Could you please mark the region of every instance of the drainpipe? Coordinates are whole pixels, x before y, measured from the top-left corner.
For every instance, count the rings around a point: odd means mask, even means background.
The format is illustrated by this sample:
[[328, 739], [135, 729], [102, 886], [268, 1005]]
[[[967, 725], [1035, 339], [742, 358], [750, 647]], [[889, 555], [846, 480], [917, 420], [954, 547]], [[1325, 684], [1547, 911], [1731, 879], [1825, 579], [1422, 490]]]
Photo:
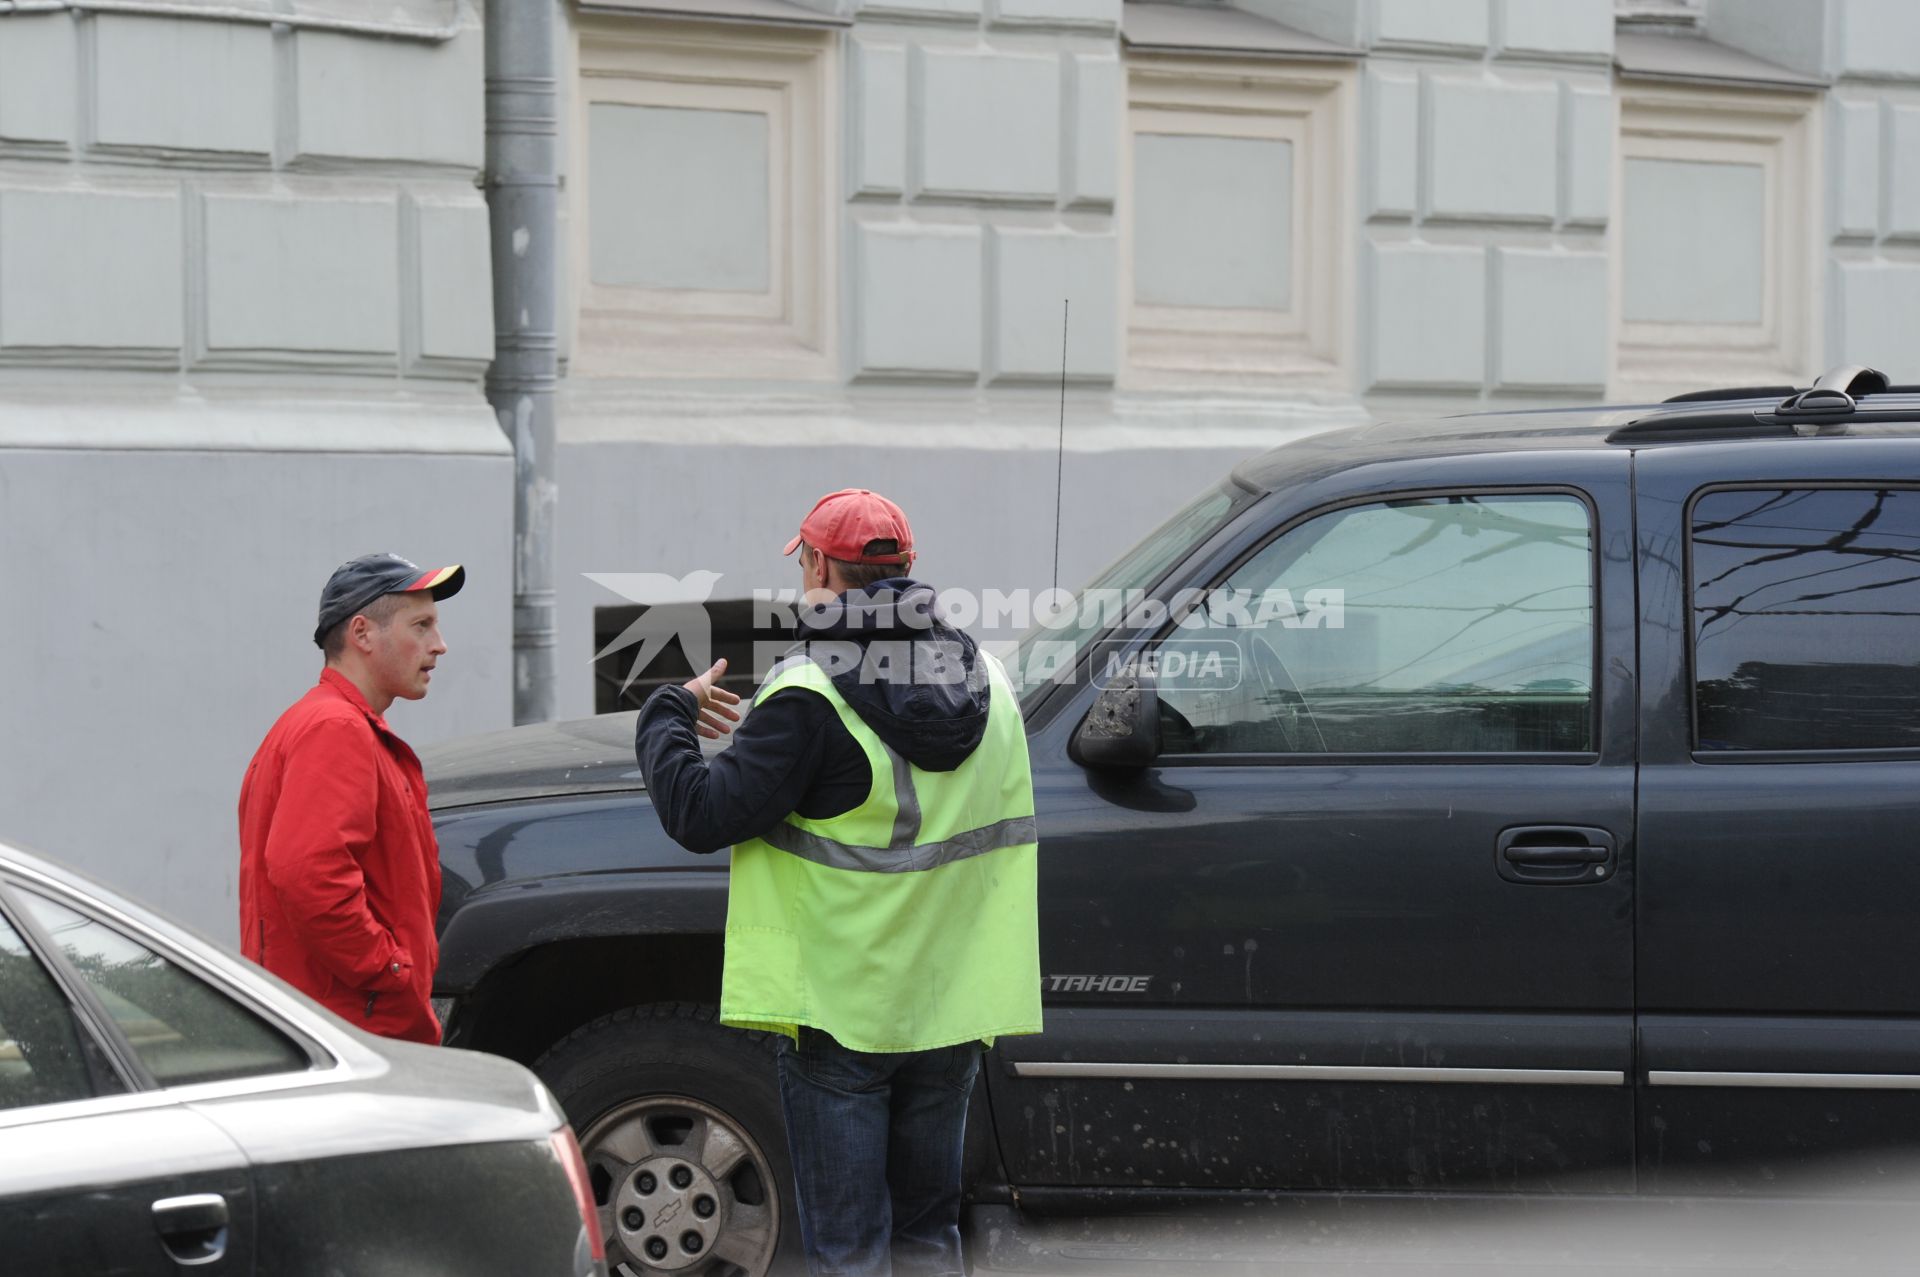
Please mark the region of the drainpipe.
[[557, 491], [555, 465], [555, 400], [557, 381], [557, 89], [555, 77], [556, 0], [485, 0], [486, 136], [486, 190], [490, 208], [495, 338], [495, 355], [487, 380], [487, 395], [514, 450], [516, 473], [514, 528], [514, 720], [517, 724], [547, 721], [554, 715], [555, 652], [554, 519]]

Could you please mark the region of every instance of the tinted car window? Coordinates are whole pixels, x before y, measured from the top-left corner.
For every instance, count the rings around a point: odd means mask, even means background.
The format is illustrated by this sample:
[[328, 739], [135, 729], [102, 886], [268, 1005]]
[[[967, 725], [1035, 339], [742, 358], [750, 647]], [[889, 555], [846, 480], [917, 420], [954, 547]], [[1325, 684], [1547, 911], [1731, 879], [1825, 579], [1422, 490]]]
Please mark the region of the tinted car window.
[[15, 930], [0, 917], [0, 1110], [88, 1098], [95, 1093], [82, 1051], [80, 1034], [64, 995]]
[[1333, 511], [1303, 523], [1270, 543], [1208, 596], [1203, 625], [1197, 613], [1162, 641], [1156, 656], [1167, 753], [1565, 752], [1591, 750], [1594, 631], [1593, 567], [1589, 508], [1571, 495], [1436, 497], [1378, 503]]
[[183, 1084], [306, 1069], [310, 1063], [303, 1051], [244, 1007], [120, 931], [47, 898], [22, 891], [21, 900], [100, 999], [151, 1074], [160, 1084]]
[[1697, 744], [1701, 750], [1819, 750], [1920, 747], [1920, 512], [1920, 490], [1884, 489], [1733, 489], [1706, 493], [1695, 502], [1691, 522], [1691, 563]]

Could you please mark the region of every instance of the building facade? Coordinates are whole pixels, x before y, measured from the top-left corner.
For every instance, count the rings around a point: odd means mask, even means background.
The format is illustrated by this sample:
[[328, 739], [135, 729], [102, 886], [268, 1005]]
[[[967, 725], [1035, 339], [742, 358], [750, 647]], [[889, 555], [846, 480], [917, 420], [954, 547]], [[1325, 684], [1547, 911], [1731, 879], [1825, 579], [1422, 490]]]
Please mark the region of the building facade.
[[[1275, 0], [1174, 4], [1086, 0], [569, 0], [557, 6], [563, 174], [557, 548], [557, 709], [572, 717], [613, 702], [620, 658], [592, 659], [635, 605], [711, 600], [745, 616], [753, 591], [792, 584], [778, 550], [818, 494], [844, 485], [884, 489], [913, 514], [927, 579], [977, 591], [1078, 582], [1240, 458], [1299, 434], [1407, 414], [1658, 397], [1703, 386], [1805, 384], [1828, 364], [1869, 362], [1908, 382], [1920, 327], [1920, 10], [1898, 0]], [[485, 30], [472, 0], [19, 0], [0, 4], [0, 583], [11, 623], [0, 631], [0, 834], [52, 851], [225, 936], [232, 929], [233, 799], [251, 747], [319, 664], [303, 646], [319, 584], [337, 561], [375, 547], [470, 566], [469, 589], [445, 608], [452, 650], [428, 702], [396, 709], [396, 728], [419, 742], [510, 722], [514, 458], [482, 394], [492, 343], [490, 234], [483, 192]]]
[[321, 585], [336, 564], [372, 549], [470, 566], [470, 585], [445, 611], [451, 650], [427, 703], [394, 711], [395, 728], [414, 739], [501, 726], [509, 720], [513, 459], [481, 391], [492, 347], [487, 206], [474, 182], [483, 162], [482, 28], [473, 9], [458, 3], [224, 2], [216, 7], [15, 3], [0, 6], [0, 600], [0, 835], [57, 856], [228, 940], [234, 932], [238, 785], [251, 753], [277, 714], [315, 680], [322, 660], [310, 640]]

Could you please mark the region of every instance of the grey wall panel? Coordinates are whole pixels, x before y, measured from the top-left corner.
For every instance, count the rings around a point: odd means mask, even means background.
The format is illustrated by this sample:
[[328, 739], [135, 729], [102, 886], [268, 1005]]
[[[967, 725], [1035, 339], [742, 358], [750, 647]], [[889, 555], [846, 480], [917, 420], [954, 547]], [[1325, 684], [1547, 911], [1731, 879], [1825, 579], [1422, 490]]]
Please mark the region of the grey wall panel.
[[[1116, 371], [1116, 331], [1115, 318], [1116, 248], [1113, 235], [1006, 229], [993, 234], [989, 367], [994, 378], [1051, 381], [1062, 375], [1110, 382]], [[1071, 311], [1065, 313], [1062, 302], [1071, 302]], [[1067, 328], [1063, 351], [1063, 319]]]
[[1506, 53], [1593, 58], [1610, 56], [1613, 50], [1614, 12], [1609, 0], [1496, 0], [1502, 49]]
[[915, 226], [909, 225], [855, 225], [853, 233], [854, 257], [849, 285], [854, 305], [854, 365], [859, 374], [883, 376], [971, 377], [980, 369], [982, 357], [983, 232], [977, 226]]
[[1371, 383], [1377, 386], [1475, 388], [1483, 383], [1486, 360], [1486, 250], [1478, 246], [1376, 245], [1371, 250], [1369, 300], [1373, 326], [1368, 338], [1373, 360]]
[[881, 18], [892, 15], [903, 15], [913, 19], [952, 20], [977, 19], [982, 11], [982, 0], [863, 0], [854, 0], [853, 6], [862, 17]]
[[906, 48], [899, 44], [855, 38], [849, 41], [848, 106], [850, 145], [848, 158], [850, 185], [857, 192], [898, 195], [905, 189], [908, 73]]
[[1890, 104], [1884, 110], [1885, 143], [1887, 160], [1883, 174], [1885, 218], [1881, 230], [1884, 235], [1906, 239], [1920, 238], [1920, 170], [1920, 105]]
[[27, 141], [70, 144], [76, 139], [76, 77], [75, 23], [67, 14], [14, 15], [4, 18], [5, 28], [0, 33], [0, 140]]
[[1398, 75], [1369, 70], [1365, 76], [1368, 131], [1366, 153], [1369, 214], [1382, 217], [1411, 218], [1417, 210], [1419, 161], [1419, 83], [1414, 75]]
[[1608, 285], [1607, 259], [1602, 253], [1574, 253], [1500, 248], [1495, 250], [1498, 382], [1503, 388], [1586, 389], [1597, 391], [1604, 387], [1610, 362], [1607, 295]]
[[1170, 306], [1287, 309], [1292, 293], [1293, 145], [1277, 140], [1180, 134], [1139, 134], [1134, 141], [1134, 292], [1139, 303]]
[[[1838, 5], [1839, 47], [1828, 69], [1830, 73], [1894, 78], [1910, 80], [1920, 78], [1920, 11], [1907, 0], [1828, 0], [1828, 5]], [[1718, 9], [1737, 10], [1739, 6], [1716, 0]], [[1788, 0], [1772, 0], [1776, 8]]]
[[1058, 57], [919, 46], [913, 56], [916, 168], [915, 194], [922, 196], [1025, 200], [1052, 199], [1060, 183], [1062, 69]]
[[1119, 24], [1121, 13], [1121, 0], [990, 0], [989, 20], [1010, 25], [1051, 25], [1113, 28]]
[[482, 34], [477, 22], [444, 44], [376, 40], [321, 31], [300, 32], [293, 37], [296, 149], [298, 154], [451, 164], [477, 169], [484, 163], [484, 99], [471, 90], [482, 78]]
[[274, 134], [272, 34], [266, 25], [104, 14], [92, 17], [94, 48], [94, 128], [98, 142], [116, 146], [253, 153], [264, 157], [272, 149]]
[[[342, 19], [392, 30], [440, 29], [453, 24], [472, 4], [472, 0], [265, 0], [264, 6], [308, 17]], [[251, 0], [254, 5], [261, 5], [263, 0]]]
[[1373, 36], [1377, 43], [1423, 45], [1445, 45], [1472, 48], [1486, 47], [1490, 34], [1488, 0], [1374, 0]]
[[207, 341], [213, 351], [275, 349], [315, 352], [397, 352], [399, 319], [398, 212], [393, 198], [293, 199], [210, 194], [205, 200]]
[[1431, 73], [1425, 77], [1424, 105], [1427, 111], [1426, 211], [1429, 216], [1466, 220], [1481, 219], [1551, 221], [1556, 211], [1559, 135], [1557, 126], [1558, 92], [1553, 85], [1536, 83], [1496, 83]]
[[1829, 362], [1856, 362], [1883, 369], [1901, 378], [1915, 363], [1915, 352], [1920, 350], [1920, 264], [1869, 261], [1837, 264], [1833, 272], [1834, 309], [1839, 321]]
[[1123, 104], [1123, 75], [1120, 60], [1106, 56], [1068, 55], [1065, 59], [1070, 120], [1065, 157], [1068, 172], [1062, 190], [1069, 203], [1110, 203], [1115, 199], [1120, 128], [1118, 116]]
[[1765, 258], [1765, 172], [1760, 166], [1635, 158], [1623, 163], [1622, 251], [1624, 276], [1621, 313], [1628, 322], [1758, 324], [1761, 320]]
[[1835, 235], [1874, 237], [1880, 222], [1881, 156], [1881, 108], [1879, 102], [1837, 99], [1828, 101], [1829, 140], [1828, 163], [1829, 188], [1831, 192], [1830, 226]]
[[319, 588], [336, 564], [359, 553], [388, 549], [422, 562], [464, 562], [469, 574], [466, 590], [442, 607], [448, 649], [425, 702], [397, 704], [388, 721], [414, 744], [511, 723], [511, 458], [0, 449], [0, 598], [8, 611], [0, 633], [0, 723], [0, 836], [19, 840], [113, 883], [230, 943], [235, 934], [236, 800], [246, 762], [275, 717], [312, 684], [323, 662], [311, 639]]
[[594, 284], [764, 293], [770, 284], [769, 117], [753, 112], [697, 110], [593, 103], [589, 115], [590, 193], [590, 274]]
[[162, 352], [168, 361], [177, 361], [182, 335], [183, 270], [180, 198], [176, 189], [167, 188], [138, 194], [28, 190], [0, 191], [0, 347], [142, 348]]
[[487, 206], [476, 196], [456, 203], [422, 202], [417, 209], [417, 224], [421, 330], [420, 353], [430, 358], [489, 360], [493, 352], [490, 229]]
[[1563, 86], [1561, 98], [1562, 124], [1562, 143], [1559, 217], [1564, 222], [1597, 225], [1604, 224], [1611, 215], [1611, 196], [1616, 125], [1613, 100], [1603, 81], [1595, 81], [1593, 87]]

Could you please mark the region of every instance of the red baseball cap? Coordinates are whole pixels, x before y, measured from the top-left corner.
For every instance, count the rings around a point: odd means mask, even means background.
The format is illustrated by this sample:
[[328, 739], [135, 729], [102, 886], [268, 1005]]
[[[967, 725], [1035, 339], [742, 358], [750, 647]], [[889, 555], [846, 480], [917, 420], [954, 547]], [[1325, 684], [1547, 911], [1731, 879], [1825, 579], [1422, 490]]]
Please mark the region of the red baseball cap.
[[[833, 559], [860, 564], [909, 564], [913, 556], [911, 530], [906, 516], [898, 505], [882, 496], [865, 489], [845, 489], [821, 498], [802, 522], [799, 533], [788, 542], [782, 554], [791, 555], [803, 541]], [[894, 541], [897, 551], [869, 555], [866, 548], [875, 541]]]

